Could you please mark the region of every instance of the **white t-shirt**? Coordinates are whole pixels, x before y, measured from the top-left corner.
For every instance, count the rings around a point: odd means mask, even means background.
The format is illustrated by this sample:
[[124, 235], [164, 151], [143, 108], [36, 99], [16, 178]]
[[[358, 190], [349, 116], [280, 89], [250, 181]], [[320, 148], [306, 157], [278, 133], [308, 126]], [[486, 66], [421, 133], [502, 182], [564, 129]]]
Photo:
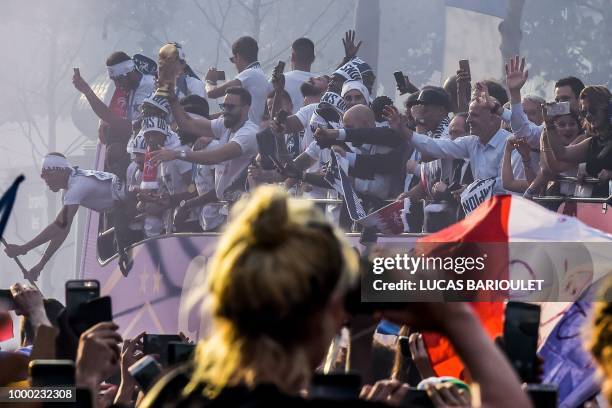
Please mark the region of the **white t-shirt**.
[[302, 94], [300, 89], [301, 85], [315, 75], [310, 72], [298, 70], [292, 70], [284, 73], [285, 81], [285, 89], [289, 94], [291, 98], [293, 106], [293, 113], [296, 113], [299, 109], [303, 107], [304, 98]]
[[215, 138], [219, 140], [219, 145], [222, 146], [230, 142], [235, 142], [241, 147], [242, 154], [236, 158], [220, 163], [215, 166], [215, 188], [218, 199], [223, 201], [226, 190], [244, 173], [258, 152], [256, 137], [259, 127], [248, 119], [239, 130], [234, 133], [229, 129], [224, 126], [223, 118], [218, 118], [211, 121], [211, 127]]
[[[163, 162], [160, 164], [159, 173], [162, 181], [170, 195], [174, 195], [187, 192], [191, 177], [191, 172], [193, 167], [192, 163], [180, 160], [171, 160], [173, 161]], [[190, 146], [181, 146], [174, 150], [181, 151], [185, 151], [190, 150]]]
[[[225, 219], [225, 215], [222, 212], [223, 205], [218, 203], [210, 203], [199, 208], [199, 217], [198, 217], [201, 228], [205, 231], [211, 230], [217, 227], [223, 223]], [[198, 164], [194, 180], [199, 197], [200, 196], [204, 195], [215, 189], [215, 171], [216, 165], [204, 165]], [[220, 146], [218, 140], [213, 140], [204, 150], [213, 150]]]
[[68, 181], [68, 186], [63, 195], [62, 201], [64, 205], [78, 205], [99, 212], [107, 211], [113, 208], [114, 201], [118, 200], [115, 190], [119, 182], [114, 174], [100, 171], [85, 171], [73, 169]]
[[156, 88], [154, 76], [143, 74], [141, 78], [140, 82], [137, 88], [129, 93], [128, 100], [127, 119], [131, 121], [135, 120], [140, 114], [140, 107], [144, 99], [151, 95]]
[[178, 89], [178, 85], [176, 89], [176, 94], [179, 99], [184, 97], [190, 95], [194, 94], [202, 97], [206, 100], [206, 95], [205, 86], [202, 80], [196, 78], [185, 74], [185, 80], [188, 92], [187, 94]]
[[319, 103], [314, 103], [301, 107], [295, 114], [295, 115], [301, 123], [304, 129], [304, 134], [301, 141], [300, 148], [301, 153], [306, 150], [306, 149], [314, 139], [313, 134], [310, 127], [310, 121]]
[[272, 91], [272, 87], [269, 82], [260, 66], [259, 62], [254, 62], [236, 76], [235, 79], [240, 80], [241, 86], [247, 90], [250, 94], [252, 99], [249, 114], [249, 121], [258, 124], [262, 122], [263, 113], [266, 106], [267, 95]]

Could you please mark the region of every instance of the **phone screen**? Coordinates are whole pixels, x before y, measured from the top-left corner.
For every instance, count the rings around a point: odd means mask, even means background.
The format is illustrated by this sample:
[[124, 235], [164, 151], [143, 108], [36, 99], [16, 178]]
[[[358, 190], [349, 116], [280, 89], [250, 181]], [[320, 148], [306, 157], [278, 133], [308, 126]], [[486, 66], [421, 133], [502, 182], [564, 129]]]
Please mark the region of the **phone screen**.
[[71, 325], [77, 334], [80, 334], [89, 328], [101, 322], [109, 322], [113, 320], [111, 299], [109, 296], [105, 296], [86, 301], [72, 314], [70, 319]]
[[29, 369], [29, 374], [32, 386], [41, 387], [50, 386], [75, 385], [75, 369], [74, 362], [70, 360], [34, 360], [30, 362]]
[[192, 356], [196, 346], [194, 344], [179, 342], [168, 342], [168, 364], [172, 365], [184, 362], [189, 360]]
[[15, 305], [13, 297], [11, 292], [10, 289], [0, 289], [0, 308], [4, 308], [7, 310], [13, 310], [15, 309]]
[[171, 342], [182, 342], [181, 336], [175, 335], [149, 334], [145, 334], [143, 341], [143, 351], [145, 355], [155, 354], [159, 355], [159, 360], [163, 367], [164, 366], [168, 365], [168, 344]]
[[536, 360], [537, 345], [540, 317], [540, 306], [531, 304], [518, 302], [509, 302], [506, 307], [504, 326], [504, 349], [512, 365], [524, 382], [534, 382], [537, 380], [536, 367], [537, 358]]
[[80, 305], [92, 299], [98, 298], [100, 294], [100, 283], [96, 280], [70, 280], [66, 282], [65, 291], [66, 295], [66, 307], [70, 313], [72, 313], [77, 310]]
[[224, 71], [217, 71], [217, 80], [221, 81], [225, 81], [226, 78], [225, 73]]

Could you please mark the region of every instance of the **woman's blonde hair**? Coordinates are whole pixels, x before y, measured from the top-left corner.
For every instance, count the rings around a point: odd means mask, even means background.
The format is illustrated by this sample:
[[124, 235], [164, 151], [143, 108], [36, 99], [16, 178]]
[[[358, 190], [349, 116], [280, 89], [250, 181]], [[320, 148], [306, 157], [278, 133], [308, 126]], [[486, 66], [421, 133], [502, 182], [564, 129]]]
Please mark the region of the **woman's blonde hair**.
[[272, 382], [285, 391], [291, 391], [304, 385], [310, 378], [312, 369], [305, 347], [306, 342], [310, 339], [323, 336], [334, 336], [330, 319], [311, 319], [325, 308], [332, 296], [344, 294], [355, 281], [358, 263], [355, 252], [345, 243], [343, 236], [327, 222], [322, 212], [307, 200], [289, 199], [285, 192], [278, 187], [264, 186], [257, 189], [251, 198], [237, 202], [232, 211], [232, 218], [221, 238], [210, 262], [205, 295], [207, 312], [212, 315], [213, 325], [211, 336], [197, 346], [195, 371], [188, 392], [203, 384], [206, 397], [215, 397], [223, 387], [239, 385], [252, 386], [260, 382]]
[[612, 276], [609, 276], [600, 290], [600, 297], [603, 301], [594, 302], [593, 317], [591, 328], [587, 342], [587, 347], [598, 364], [601, 373], [603, 377], [603, 384], [602, 391], [607, 400], [608, 405], [612, 406], [612, 300]]

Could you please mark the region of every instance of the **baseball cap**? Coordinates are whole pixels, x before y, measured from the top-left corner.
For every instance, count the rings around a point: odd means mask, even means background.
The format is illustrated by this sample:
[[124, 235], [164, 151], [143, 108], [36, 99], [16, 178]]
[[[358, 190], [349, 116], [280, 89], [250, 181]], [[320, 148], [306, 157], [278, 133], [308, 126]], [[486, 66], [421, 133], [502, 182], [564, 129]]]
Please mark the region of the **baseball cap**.
[[435, 87], [428, 87], [428, 88], [421, 90], [416, 100], [415, 104], [432, 105], [442, 106], [446, 108], [446, 109], [450, 109], [450, 99], [447, 93], [443, 88]]

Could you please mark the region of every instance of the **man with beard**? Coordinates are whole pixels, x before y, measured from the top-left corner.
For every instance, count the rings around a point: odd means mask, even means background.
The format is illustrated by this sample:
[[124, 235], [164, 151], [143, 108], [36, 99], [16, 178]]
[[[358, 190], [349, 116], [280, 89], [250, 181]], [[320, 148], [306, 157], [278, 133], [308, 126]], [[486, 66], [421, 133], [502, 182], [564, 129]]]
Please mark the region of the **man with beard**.
[[152, 154], [153, 161], [158, 163], [173, 160], [180, 160], [203, 165], [215, 165], [215, 189], [208, 193], [212, 197], [210, 201], [225, 200], [234, 201], [243, 192], [246, 179], [247, 169], [252, 159], [257, 153], [256, 134], [260, 128], [248, 119], [251, 102], [251, 95], [246, 89], [238, 87], [231, 87], [226, 90], [224, 101], [220, 106], [222, 110], [222, 117], [212, 120], [204, 118], [193, 118], [188, 115], [175, 97], [169, 98], [172, 112], [180, 129], [196, 135], [213, 138], [219, 140], [219, 148], [196, 151], [187, 150], [181, 151], [163, 149]]

